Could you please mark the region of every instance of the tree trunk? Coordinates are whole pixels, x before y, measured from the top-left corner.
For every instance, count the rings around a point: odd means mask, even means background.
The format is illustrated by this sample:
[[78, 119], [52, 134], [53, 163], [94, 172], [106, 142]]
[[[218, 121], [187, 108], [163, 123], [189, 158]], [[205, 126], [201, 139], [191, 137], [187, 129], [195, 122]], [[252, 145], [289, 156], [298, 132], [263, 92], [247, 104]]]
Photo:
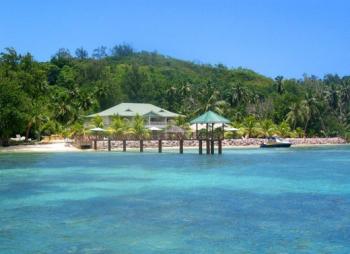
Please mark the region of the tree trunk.
[[0, 145], [3, 145], [1, 146], [6, 147], [10, 145], [9, 142], [9, 138], [5, 137], [4, 136], [1, 140], [0, 138]]
[[306, 133], [309, 120], [308, 118], [305, 124], [304, 131], [304, 140], [306, 137]]
[[32, 124], [32, 121], [30, 121], [27, 126], [26, 131], [25, 140], [27, 143], [29, 135], [33, 122]]

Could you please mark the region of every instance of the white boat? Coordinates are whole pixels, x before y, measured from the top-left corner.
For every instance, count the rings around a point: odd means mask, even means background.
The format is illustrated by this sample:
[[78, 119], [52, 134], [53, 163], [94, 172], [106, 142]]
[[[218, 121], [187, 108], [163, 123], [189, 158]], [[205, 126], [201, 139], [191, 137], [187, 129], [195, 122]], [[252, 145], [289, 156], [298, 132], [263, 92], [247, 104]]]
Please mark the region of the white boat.
[[268, 137], [267, 142], [262, 143], [260, 146], [262, 148], [271, 148], [286, 147], [290, 147], [291, 145], [291, 143], [290, 142], [279, 137]]

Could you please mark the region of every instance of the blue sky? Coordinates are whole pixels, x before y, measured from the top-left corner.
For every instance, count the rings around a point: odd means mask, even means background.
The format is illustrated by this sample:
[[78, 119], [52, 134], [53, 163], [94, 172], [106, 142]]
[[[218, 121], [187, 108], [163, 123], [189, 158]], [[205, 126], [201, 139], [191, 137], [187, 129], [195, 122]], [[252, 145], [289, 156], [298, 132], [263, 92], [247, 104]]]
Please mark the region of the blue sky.
[[83, 46], [90, 52], [101, 44], [110, 47], [116, 44], [127, 42], [137, 50], [155, 51], [178, 58], [204, 63], [216, 64], [221, 63], [231, 67], [245, 67], [272, 77], [279, 75], [300, 78], [304, 73], [316, 75], [320, 77], [328, 73], [337, 73], [341, 75], [350, 75], [350, 1], [342, 0], [303, 0], [247, 0], [243, 1], [225, 0], [205, 0], [201, 1], [187, 0], [166, 1], [148, 0], [113, 1], [103, 0], [40, 1], [36, 0], [5, 0], [0, 2], [1, 13], [0, 18], [0, 49], [11, 46], [22, 52], [31, 52], [37, 60], [46, 61], [60, 48], [67, 48], [74, 52], [75, 48]]

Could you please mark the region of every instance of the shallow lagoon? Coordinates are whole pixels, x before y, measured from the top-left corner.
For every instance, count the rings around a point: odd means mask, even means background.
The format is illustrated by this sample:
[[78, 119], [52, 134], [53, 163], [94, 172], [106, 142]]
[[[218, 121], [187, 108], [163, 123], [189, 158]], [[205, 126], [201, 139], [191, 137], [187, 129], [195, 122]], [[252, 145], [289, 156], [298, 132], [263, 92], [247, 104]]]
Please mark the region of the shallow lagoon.
[[235, 253], [350, 253], [350, 146], [316, 148], [224, 150], [223, 156], [197, 155], [195, 150], [181, 155], [174, 152], [160, 154], [147, 152], [142, 154], [138, 153], [104, 152], [28, 154], [0, 154], [0, 253]]

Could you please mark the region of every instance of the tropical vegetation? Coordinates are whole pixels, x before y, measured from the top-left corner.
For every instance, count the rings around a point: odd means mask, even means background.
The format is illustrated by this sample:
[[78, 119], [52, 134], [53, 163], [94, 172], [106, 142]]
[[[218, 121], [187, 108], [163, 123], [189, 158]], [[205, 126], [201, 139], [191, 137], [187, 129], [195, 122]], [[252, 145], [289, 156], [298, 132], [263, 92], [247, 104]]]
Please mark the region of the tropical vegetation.
[[[38, 139], [43, 135], [58, 133], [84, 133], [83, 123], [85, 115], [97, 112], [122, 102], [145, 102], [152, 103], [166, 109], [186, 115], [186, 119], [179, 119], [179, 124], [185, 125], [186, 121], [207, 110], [212, 110], [232, 120], [233, 125], [240, 130], [234, 135], [250, 137], [263, 137], [273, 134], [302, 137], [323, 136], [350, 136], [350, 76], [341, 77], [335, 74], [328, 74], [322, 78], [306, 75], [301, 79], [286, 79], [281, 76], [270, 78], [244, 68], [229, 68], [221, 64], [215, 65], [203, 64], [179, 60], [153, 52], [136, 51], [127, 44], [117, 45], [109, 50], [103, 46], [96, 48], [91, 55], [83, 48], [77, 49], [73, 55], [68, 49], [59, 49], [48, 62], [39, 62], [29, 53], [21, 54], [12, 48], [6, 48], [0, 55], [0, 140], [5, 145], [10, 138], [17, 134]], [[141, 119], [135, 121], [133, 126], [121, 124], [124, 120], [116, 118], [111, 125], [113, 135], [128, 132], [138, 135], [147, 135], [142, 128]], [[101, 127], [102, 122], [95, 119], [94, 125]]]

